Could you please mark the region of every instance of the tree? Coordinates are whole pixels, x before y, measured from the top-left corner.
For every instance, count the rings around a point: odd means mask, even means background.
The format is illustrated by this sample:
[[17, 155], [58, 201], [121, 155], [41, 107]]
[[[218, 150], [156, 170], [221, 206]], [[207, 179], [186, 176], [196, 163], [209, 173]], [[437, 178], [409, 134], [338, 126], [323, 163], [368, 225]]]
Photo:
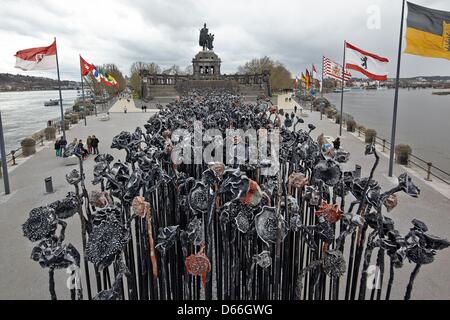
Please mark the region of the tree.
[[97, 65], [97, 69], [101, 72], [111, 75], [117, 82], [117, 86], [106, 86], [104, 83], [98, 82], [92, 74], [92, 73], [85, 77], [86, 84], [93, 92], [97, 96], [101, 96], [104, 89], [111, 95], [115, 95], [120, 92], [124, 90], [126, 86], [126, 81], [122, 73], [115, 64], [106, 64], [99, 67]]
[[151, 74], [157, 74], [161, 73], [161, 69], [156, 63], [134, 62], [131, 67], [130, 70], [131, 74], [130, 79], [130, 84], [138, 95], [140, 94], [140, 90], [141, 82], [140, 72], [145, 70], [149, 72]]
[[126, 81], [122, 73], [115, 64], [107, 64], [102, 66], [105, 72], [113, 77], [117, 82], [117, 86], [107, 86], [106, 89], [108, 93], [112, 94], [116, 94], [123, 91], [125, 89], [126, 85]]
[[188, 65], [186, 68], [185, 66], [184, 73], [184, 74], [189, 75], [193, 75], [194, 71], [193, 73], [193, 65], [192, 64]]
[[182, 74], [181, 68], [177, 65], [174, 65], [169, 68], [163, 71], [162, 73], [166, 75], [177, 75]]
[[273, 60], [269, 57], [266, 56], [261, 58], [252, 60], [246, 63], [242, 66], [238, 67], [238, 74], [261, 74], [266, 70], [270, 71], [270, 80], [273, 91], [279, 91], [283, 89], [290, 88], [292, 87], [292, 75], [288, 69], [281, 63]]

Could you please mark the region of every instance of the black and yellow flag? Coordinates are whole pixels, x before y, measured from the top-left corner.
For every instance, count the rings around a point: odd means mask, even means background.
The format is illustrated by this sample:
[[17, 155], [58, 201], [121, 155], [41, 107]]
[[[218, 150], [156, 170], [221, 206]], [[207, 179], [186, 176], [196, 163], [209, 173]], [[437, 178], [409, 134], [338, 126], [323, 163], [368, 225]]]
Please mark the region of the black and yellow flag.
[[407, 32], [406, 33], [407, 46], [405, 52], [411, 54], [429, 57], [442, 58], [450, 59], [450, 12], [437, 10], [424, 7], [408, 2]]

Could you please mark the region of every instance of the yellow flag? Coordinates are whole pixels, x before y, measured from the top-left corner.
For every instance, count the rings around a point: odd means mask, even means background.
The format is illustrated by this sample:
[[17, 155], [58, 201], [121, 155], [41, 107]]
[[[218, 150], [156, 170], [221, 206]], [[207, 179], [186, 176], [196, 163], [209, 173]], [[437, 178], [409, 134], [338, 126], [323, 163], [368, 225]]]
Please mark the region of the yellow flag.
[[408, 11], [406, 36], [407, 46], [405, 52], [410, 54], [429, 57], [450, 59], [450, 12], [437, 10], [424, 7], [408, 2]]

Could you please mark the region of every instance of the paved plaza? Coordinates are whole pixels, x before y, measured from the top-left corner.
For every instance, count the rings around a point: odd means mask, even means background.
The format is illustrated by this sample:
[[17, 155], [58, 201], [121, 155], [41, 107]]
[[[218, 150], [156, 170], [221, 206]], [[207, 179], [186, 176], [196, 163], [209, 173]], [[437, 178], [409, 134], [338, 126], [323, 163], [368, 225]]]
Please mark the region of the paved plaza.
[[[65, 174], [79, 166], [65, 167], [61, 158], [56, 159], [53, 144], [49, 144], [10, 173], [12, 195], [4, 196], [3, 180], [0, 189], [0, 218], [2, 258], [0, 262], [0, 299], [49, 299], [47, 270], [29, 259], [33, 244], [22, 236], [21, 224], [26, 220], [30, 210], [34, 208], [62, 198], [74, 188], [65, 181]], [[441, 186], [426, 182], [421, 174], [416, 174], [412, 170], [396, 165], [395, 172], [397, 176], [406, 170], [411, 173], [417, 186], [421, 188], [421, 197], [415, 200], [402, 193], [398, 194], [399, 206], [388, 215], [394, 219], [400, 232], [404, 235], [411, 226], [410, 220], [417, 218], [427, 223], [431, 233], [448, 238], [450, 227], [450, 202], [448, 190]], [[101, 121], [99, 117], [89, 117], [86, 126], [81, 122], [67, 131], [67, 140], [71, 142], [74, 138], [86, 140], [87, 135], [95, 135], [100, 139], [99, 152], [108, 152], [118, 159], [124, 159], [126, 153], [110, 148], [112, 138], [122, 131], [132, 131], [139, 126], [143, 126], [151, 115], [150, 112], [144, 116], [141, 111], [135, 107], [134, 102], [121, 99], [110, 109], [110, 121]], [[434, 264], [423, 266], [416, 280], [412, 299], [450, 299], [450, 276], [448, 269], [450, 262], [450, 250], [439, 251]], [[344, 169], [353, 169], [355, 164], [360, 164], [363, 169], [363, 176], [367, 176], [374, 160], [372, 156], [364, 156], [364, 143], [356, 135], [345, 132], [341, 139], [343, 148], [351, 153], [349, 164], [344, 164]], [[325, 118], [321, 121], [319, 112], [310, 113], [305, 107], [305, 124], [312, 123], [318, 127], [312, 135], [316, 137], [323, 132], [326, 135], [336, 137], [339, 131], [339, 126]], [[392, 296], [396, 299], [402, 299], [412, 270], [414, 265], [406, 262], [405, 267], [397, 271]], [[388, 159], [387, 154], [381, 155], [380, 165], [375, 176], [384, 190], [396, 185], [396, 180], [387, 176]], [[77, 248], [81, 248], [79, 220], [76, 216], [67, 221], [66, 241], [74, 244]], [[69, 293], [65, 286], [68, 275], [64, 270], [56, 270], [55, 275], [56, 289], [59, 299], [70, 299]], [[84, 163], [87, 181], [91, 181], [93, 177], [94, 156], [90, 156]], [[45, 177], [52, 177], [55, 193], [45, 194], [44, 181]], [[288, 105], [284, 105], [285, 96], [279, 96], [279, 107], [293, 110], [293, 101]], [[94, 188], [91, 184], [87, 183], [88, 192]], [[123, 113], [123, 106], [127, 106], [128, 114]], [[132, 112], [135, 108], [140, 112]]]

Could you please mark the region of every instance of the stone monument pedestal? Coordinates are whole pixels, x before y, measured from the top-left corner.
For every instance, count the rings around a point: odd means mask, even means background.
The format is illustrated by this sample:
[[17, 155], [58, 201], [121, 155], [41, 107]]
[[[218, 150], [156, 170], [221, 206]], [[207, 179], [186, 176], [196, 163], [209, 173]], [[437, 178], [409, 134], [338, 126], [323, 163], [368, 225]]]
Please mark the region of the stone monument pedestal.
[[221, 74], [221, 60], [218, 56], [214, 51], [203, 50], [196, 55], [192, 61], [193, 65], [193, 78], [196, 80], [210, 80], [219, 79]]

